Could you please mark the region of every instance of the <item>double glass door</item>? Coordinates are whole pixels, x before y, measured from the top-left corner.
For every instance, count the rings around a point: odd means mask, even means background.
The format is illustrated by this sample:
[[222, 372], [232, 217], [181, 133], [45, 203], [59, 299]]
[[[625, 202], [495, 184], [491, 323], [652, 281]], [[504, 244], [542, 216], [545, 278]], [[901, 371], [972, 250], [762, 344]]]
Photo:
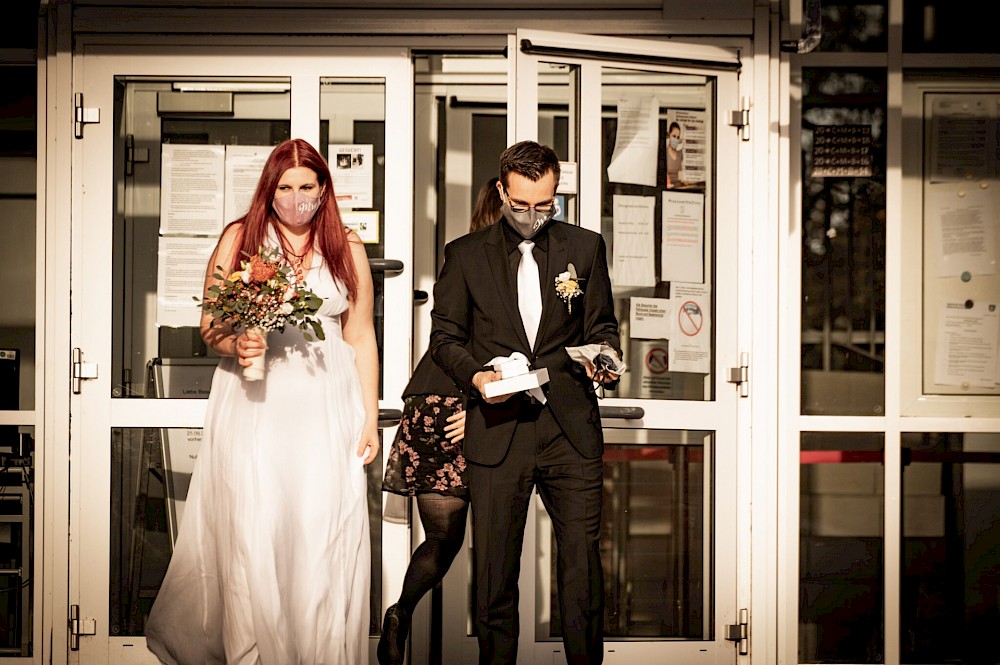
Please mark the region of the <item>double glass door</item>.
[[[739, 492], [739, 389], [727, 382], [730, 367], [739, 365], [739, 328], [737, 238], [740, 231], [738, 166], [744, 141], [729, 121], [739, 102], [736, 57], [725, 49], [521, 30], [509, 40], [510, 141], [530, 139], [552, 146], [561, 160], [563, 176], [557, 191], [558, 219], [600, 233], [605, 240], [625, 360], [631, 369], [600, 401], [606, 443], [601, 548], [605, 587], [605, 663], [735, 663], [739, 647], [725, 639], [727, 625], [738, 623], [741, 580], [746, 579], [746, 556], [740, 557]], [[563, 663], [555, 568], [556, 544], [541, 498], [534, 496], [521, 559], [519, 663]], [[473, 543], [471, 538], [444, 583], [442, 663], [476, 663], [478, 649], [470, 627]]]
[[[71, 399], [69, 603], [77, 606], [87, 635], [70, 642], [82, 662], [154, 662], [141, 635], [169, 559], [201, 439], [206, 397], [217, 360], [200, 340], [194, 296], [200, 296], [205, 263], [224, 224], [241, 215], [272, 146], [289, 137], [305, 137], [329, 162], [345, 219], [364, 239], [375, 278], [375, 317], [381, 364], [380, 407], [384, 412], [383, 449], [393, 440], [395, 413], [412, 365], [414, 235], [433, 233], [413, 220], [415, 165], [413, 64], [406, 49], [261, 48], [181, 50], [83, 46], [74, 68], [85, 109], [99, 109], [100, 122], [80, 125], [74, 151], [72, 344], [85, 371]], [[738, 168], [741, 139], [727, 121], [739, 98], [734, 56], [726, 50], [525, 31], [511, 38], [507, 140], [535, 139], [553, 146], [565, 164], [559, 190], [560, 218], [604, 235], [629, 374], [601, 400], [607, 441], [602, 558], [606, 580], [606, 663], [735, 662], [738, 647], [725, 641], [726, 624], [736, 623], [741, 579], [739, 556], [739, 390], [725, 381], [738, 361]], [[561, 662], [560, 623], [555, 606], [555, 544], [540, 500], [530, 515], [521, 573], [521, 663]], [[395, 600], [412, 547], [409, 525], [383, 510], [382, 458], [368, 467], [372, 548], [371, 659], [384, 608]], [[441, 662], [477, 662], [469, 620], [470, 554], [465, 550], [444, 582]]]

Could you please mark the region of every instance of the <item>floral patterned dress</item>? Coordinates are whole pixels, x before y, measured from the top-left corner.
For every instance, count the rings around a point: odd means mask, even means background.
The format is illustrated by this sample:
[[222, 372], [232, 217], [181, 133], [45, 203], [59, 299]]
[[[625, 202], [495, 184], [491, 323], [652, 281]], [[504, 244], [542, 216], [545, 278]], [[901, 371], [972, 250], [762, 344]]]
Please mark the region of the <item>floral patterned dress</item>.
[[[454, 496], [467, 497], [468, 491], [464, 478], [466, 462], [462, 452], [462, 442], [452, 443], [445, 435], [444, 429], [448, 424], [447, 418], [463, 409], [463, 399], [451, 380], [439, 369], [427, 354], [419, 364], [407, 389], [401, 420], [390, 451], [383, 483], [383, 490], [409, 496], [429, 492]], [[426, 389], [438, 387], [433, 393], [407, 394], [418, 389]]]

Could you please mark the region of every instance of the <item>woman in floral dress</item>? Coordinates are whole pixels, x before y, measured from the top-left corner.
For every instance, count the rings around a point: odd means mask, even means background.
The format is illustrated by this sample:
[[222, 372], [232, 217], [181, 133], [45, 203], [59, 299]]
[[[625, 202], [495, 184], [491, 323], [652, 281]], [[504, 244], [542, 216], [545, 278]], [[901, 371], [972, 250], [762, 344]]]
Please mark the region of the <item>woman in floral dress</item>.
[[[403, 393], [404, 407], [399, 427], [390, 451], [382, 489], [406, 496], [416, 496], [418, 511], [426, 538], [413, 554], [405, 575], [401, 594], [397, 603], [387, 608], [377, 652], [379, 665], [402, 665], [412, 614], [419, 600], [443, 578], [462, 545], [468, 513], [468, 491], [464, 481], [465, 461], [462, 451], [465, 417], [462, 394], [451, 379], [435, 364], [428, 351], [420, 361]], [[501, 201], [496, 187], [497, 177], [481, 186], [469, 230], [473, 232], [489, 227], [500, 218]]]

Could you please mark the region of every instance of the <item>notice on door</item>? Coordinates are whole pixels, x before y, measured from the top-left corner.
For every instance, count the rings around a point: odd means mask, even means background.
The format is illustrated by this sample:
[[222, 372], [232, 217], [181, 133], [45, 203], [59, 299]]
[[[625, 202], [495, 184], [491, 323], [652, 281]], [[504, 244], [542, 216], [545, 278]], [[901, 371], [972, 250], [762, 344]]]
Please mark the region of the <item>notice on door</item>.
[[654, 218], [655, 198], [629, 195], [614, 195], [613, 200], [613, 281], [618, 286], [637, 286], [646, 287], [655, 285], [654, 232]]
[[671, 283], [671, 293], [676, 315], [676, 332], [671, 340], [669, 362], [672, 371], [708, 374], [711, 370], [711, 344], [710, 321], [711, 289], [709, 285], [678, 283]]
[[373, 144], [329, 144], [328, 152], [336, 199], [340, 208], [373, 208]]
[[201, 309], [195, 298], [201, 299], [203, 295], [206, 269], [217, 241], [213, 238], [190, 238], [160, 237], [158, 245], [157, 294], [157, 325], [168, 327], [196, 327], [200, 325]]
[[226, 146], [225, 159], [225, 206], [224, 220], [227, 224], [248, 213], [250, 204], [265, 163], [273, 150], [273, 146], [257, 146], [232, 145]]
[[700, 283], [704, 281], [704, 260], [705, 254], [704, 231], [704, 194], [687, 192], [665, 191], [662, 194], [662, 225], [661, 280], [669, 282], [679, 281], [683, 282]]
[[639, 397], [646, 399], [668, 399], [672, 397], [672, 378], [669, 372], [669, 344], [665, 341], [634, 341], [631, 345], [632, 357], [642, 360], [638, 363], [639, 373]]
[[164, 235], [209, 235], [217, 237], [221, 232], [224, 225], [224, 193], [225, 145], [189, 145], [168, 143], [162, 145], [161, 160], [161, 170], [160, 233]]

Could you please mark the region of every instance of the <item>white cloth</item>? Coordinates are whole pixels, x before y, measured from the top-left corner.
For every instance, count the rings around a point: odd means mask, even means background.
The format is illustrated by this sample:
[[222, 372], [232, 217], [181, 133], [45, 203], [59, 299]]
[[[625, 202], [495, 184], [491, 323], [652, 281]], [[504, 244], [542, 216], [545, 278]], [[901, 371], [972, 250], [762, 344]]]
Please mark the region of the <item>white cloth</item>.
[[526, 240], [519, 243], [518, 248], [522, 255], [518, 265], [517, 276], [518, 304], [525, 332], [529, 343], [529, 347], [534, 348], [542, 311], [542, 304], [539, 271], [538, 265], [533, 256], [534, 243]]
[[319, 314], [327, 340], [308, 342], [296, 327], [268, 335], [265, 379], [246, 383], [236, 359], [224, 357], [216, 371], [207, 408], [204, 436], [172, 559], [145, 628], [148, 647], [165, 663], [187, 665], [234, 663], [353, 665], [367, 661], [370, 587], [370, 547], [364, 466], [356, 451], [366, 417], [353, 350], [343, 339], [340, 319], [348, 304], [345, 294], [322, 265], [306, 273], [307, 286], [325, 299]]

